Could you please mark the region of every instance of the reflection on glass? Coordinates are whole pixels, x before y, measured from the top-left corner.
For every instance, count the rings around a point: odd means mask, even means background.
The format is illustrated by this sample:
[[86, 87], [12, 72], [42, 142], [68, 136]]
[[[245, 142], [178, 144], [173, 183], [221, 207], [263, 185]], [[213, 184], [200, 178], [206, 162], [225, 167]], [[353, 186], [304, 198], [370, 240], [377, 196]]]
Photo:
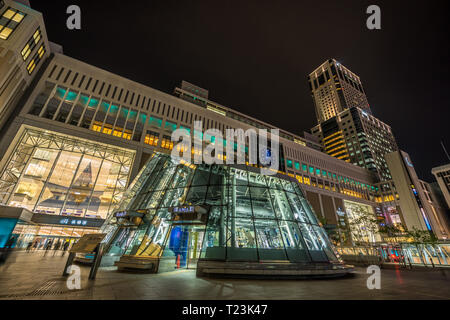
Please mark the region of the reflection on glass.
[[[3, 202], [13, 206], [21, 206], [38, 213], [99, 218], [106, 218], [112, 206], [118, 204], [127, 184], [133, 157], [133, 153], [108, 147], [85, 140], [69, 138], [59, 134], [27, 129], [18, 143], [14, 152], [8, 161], [9, 165], [4, 169], [0, 177], [0, 197]], [[16, 183], [11, 184], [8, 177], [13, 173], [18, 174], [20, 178]]]

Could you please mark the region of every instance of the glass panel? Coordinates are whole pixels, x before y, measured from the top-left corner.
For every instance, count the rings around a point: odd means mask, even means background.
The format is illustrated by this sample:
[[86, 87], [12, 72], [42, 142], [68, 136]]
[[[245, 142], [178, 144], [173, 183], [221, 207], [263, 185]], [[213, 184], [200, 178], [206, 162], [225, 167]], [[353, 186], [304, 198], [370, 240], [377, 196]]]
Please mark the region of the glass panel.
[[226, 252], [226, 223], [225, 225], [226, 217], [226, 211], [224, 207], [219, 207], [216, 206], [212, 207], [209, 215], [205, 233], [200, 257], [206, 259], [219, 259], [224, 260]]
[[236, 185], [248, 185], [248, 182], [247, 171], [235, 169], [233, 167], [231, 170], [231, 174], [233, 177], [232, 183]]
[[235, 193], [235, 200], [232, 202], [234, 203], [236, 208], [235, 213], [236, 217], [248, 217], [248, 218], [252, 217], [252, 211], [250, 197], [249, 192], [249, 187], [244, 185], [239, 185], [231, 187], [233, 188], [232, 194], [233, 193]]
[[269, 189], [269, 192], [273, 207], [277, 218], [279, 219], [288, 220], [293, 220], [294, 218], [294, 214], [293, 216], [292, 211], [287, 199], [284, 191], [280, 190]]
[[16, 189], [10, 201], [10, 205], [24, 207], [32, 211], [37, 201], [45, 182], [49, 175], [55, 160], [59, 152], [57, 151], [38, 148], [35, 151], [31, 160], [27, 167], [25, 168], [24, 175], [18, 184]]
[[252, 204], [253, 213], [255, 218], [261, 218], [274, 219], [276, 218], [275, 213], [272, 206], [270, 198], [269, 189], [267, 188], [261, 188], [251, 187], [250, 190], [251, 194]]
[[97, 200], [101, 196], [97, 193], [93, 193], [94, 186], [102, 161], [90, 156], [85, 156], [82, 161], [76, 174], [71, 188], [68, 194], [68, 198], [62, 213], [63, 214], [78, 216], [84, 216], [85, 211], [87, 208], [90, 200], [92, 202]]
[[266, 187], [267, 185], [264, 175], [255, 173], [249, 172], [249, 182], [250, 186], [261, 187]]
[[54, 170], [46, 186], [36, 210], [41, 213], [54, 214], [59, 214], [66, 200], [67, 194], [75, 173], [81, 160], [81, 155], [72, 152], [62, 151]]
[[227, 239], [227, 260], [234, 261], [256, 261], [258, 260], [257, 256], [255, 234], [254, 227], [253, 223], [251, 219], [233, 218], [232, 217], [228, 219]]
[[256, 231], [259, 256], [259, 260], [287, 260], [287, 258], [279, 227], [276, 220], [260, 219], [256, 219], [254, 220]]
[[313, 226], [306, 224], [299, 223], [300, 229], [304, 240], [308, 249], [312, 260], [317, 262], [328, 261], [327, 257], [325, 253], [322, 249], [322, 245], [320, 241], [318, 239], [317, 235], [314, 231]]
[[300, 198], [294, 194], [287, 192], [286, 191], [286, 195], [289, 202], [291, 206], [293, 213], [293, 217], [294, 219], [303, 223], [310, 223], [310, 222], [301, 202], [301, 198]]
[[191, 187], [188, 194], [186, 198], [186, 204], [193, 205], [199, 204], [203, 204], [205, 201], [207, 189], [207, 186], [200, 186], [198, 187]]
[[202, 165], [198, 165], [197, 170], [196, 169], [194, 177], [192, 181], [192, 186], [207, 186], [209, 181], [210, 172], [210, 168]]

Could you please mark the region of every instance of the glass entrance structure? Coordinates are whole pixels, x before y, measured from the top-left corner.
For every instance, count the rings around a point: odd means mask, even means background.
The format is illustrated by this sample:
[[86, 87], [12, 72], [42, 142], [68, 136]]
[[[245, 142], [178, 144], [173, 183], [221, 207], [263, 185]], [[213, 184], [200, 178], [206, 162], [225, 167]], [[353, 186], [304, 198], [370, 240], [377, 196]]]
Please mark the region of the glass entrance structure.
[[[195, 244], [198, 252], [197, 274], [201, 275], [222, 273], [235, 274], [245, 273], [281, 275], [328, 274], [343, 274], [350, 271], [343, 265], [295, 179], [283, 175], [266, 176], [259, 173], [259, 169], [243, 165], [198, 165], [174, 162], [169, 155], [155, 153], [142, 170], [125, 194], [119, 207], [109, 219], [109, 224], [114, 227], [109, 236], [108, 250], [110, 255], [121, 255], [120, 261], [115, 264], [121, 268], [147, 268], [157, 273], [159, 263], [171, 257], [174, 269], [186, 263], [186, 259], [194, 249], [191, 244]], [[203, 238], [196, 241], [188, 238], [186, 226], [196, 226]]]

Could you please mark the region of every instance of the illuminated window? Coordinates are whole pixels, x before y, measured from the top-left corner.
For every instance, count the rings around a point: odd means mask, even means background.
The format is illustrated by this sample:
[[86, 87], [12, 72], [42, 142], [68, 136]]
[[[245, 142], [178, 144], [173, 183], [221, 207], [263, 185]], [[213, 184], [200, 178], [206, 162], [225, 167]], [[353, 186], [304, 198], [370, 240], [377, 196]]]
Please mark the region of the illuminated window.
[[169, 122], [171, 121], [166, 121], [164, 127], [164, 129], [169, 131], [172, 132], [176, 130], [177, 126], [177, 124], [175, 123]]
[[302, 164], [302, 170], [305, 172], [307, 172], [307, 165], [306, 164]]
[[162, 119], [156, 117], [150, 116], [149, 119], [149, 125], [151, 126], [155, 126], [159, 128], [161, 128], [162, 124]]
[[309, 177], [303, 177], [304, 184], [310, 185], [310, 181]]
[[154, 146], [157, 146], [159, 139], [159, 133], [147, 130], [147, 133], [145, 137], [144, 143]]
[[170, 136], [166, 136], [164, 135], [162, 139], [161, 146], [162, 148], [172, 150], [173, 148], [173, 141], [171, 141], [171, 137]]
[[112, 126], [108, 125], [105, 125], [102, 131], [103, 133], [107, 134], [111, 134], [112, 132]]
[[17, 27], [23, 19], [24, 18], [26, 14], [17, 10], [13, 8], [9, 7], [3, 14], [0, 19], [0, 39], [7, 40], [12, 33]]
[[180, 125], [180, 129], [186, 130], [189, 134], [190, 136], [191, 129], [187, 127], [181, 126]]
[[296, 170], [300, 170], [300, 164], [297, 162], [295, 162], [294, 165]]
[[287, 160], [287, 167], [292, 168], [293, 167], [292, 160], [288, 159]]
[[124, 132], [122, 136], [122, 138], [129, 140], [131, 140], [131, 133], [127, 132]]
[[38, 51], [34, 56], [32, 60], [29, 63], [27, 67], [27, 70], [30, 75], [32, 74], [32, 73], [35, 69], [37, 65], [38, 64], [45, 53], [45, 49], [43, 45], [42, 44]]
[[102, 124], [98, 122], [95, 122], [92, 126], [92, 130], [97, 132], [101, 132]]
[[41, 38], [41, 31], [39, 27], [38, 28], [22, 50], [21, 53], [23, 60], [26, 60], [38, 43]]

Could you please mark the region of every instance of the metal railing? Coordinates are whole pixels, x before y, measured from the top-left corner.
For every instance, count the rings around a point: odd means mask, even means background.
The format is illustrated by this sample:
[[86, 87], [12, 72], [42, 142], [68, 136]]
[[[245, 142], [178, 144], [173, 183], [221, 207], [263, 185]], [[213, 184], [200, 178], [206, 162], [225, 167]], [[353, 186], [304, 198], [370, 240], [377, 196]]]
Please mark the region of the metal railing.
[[351, 263], [380, 264], [397, 264], [404, 267], [422, 266], [429, 267], [450, 267], [450, 243], [425, 244], [401, 243], [399, 244], [387, 244], [389, 245], [379, 244], [370, 246], [342, 247], [336, 247], [337, 251], [341, 256], [344, 261]]

